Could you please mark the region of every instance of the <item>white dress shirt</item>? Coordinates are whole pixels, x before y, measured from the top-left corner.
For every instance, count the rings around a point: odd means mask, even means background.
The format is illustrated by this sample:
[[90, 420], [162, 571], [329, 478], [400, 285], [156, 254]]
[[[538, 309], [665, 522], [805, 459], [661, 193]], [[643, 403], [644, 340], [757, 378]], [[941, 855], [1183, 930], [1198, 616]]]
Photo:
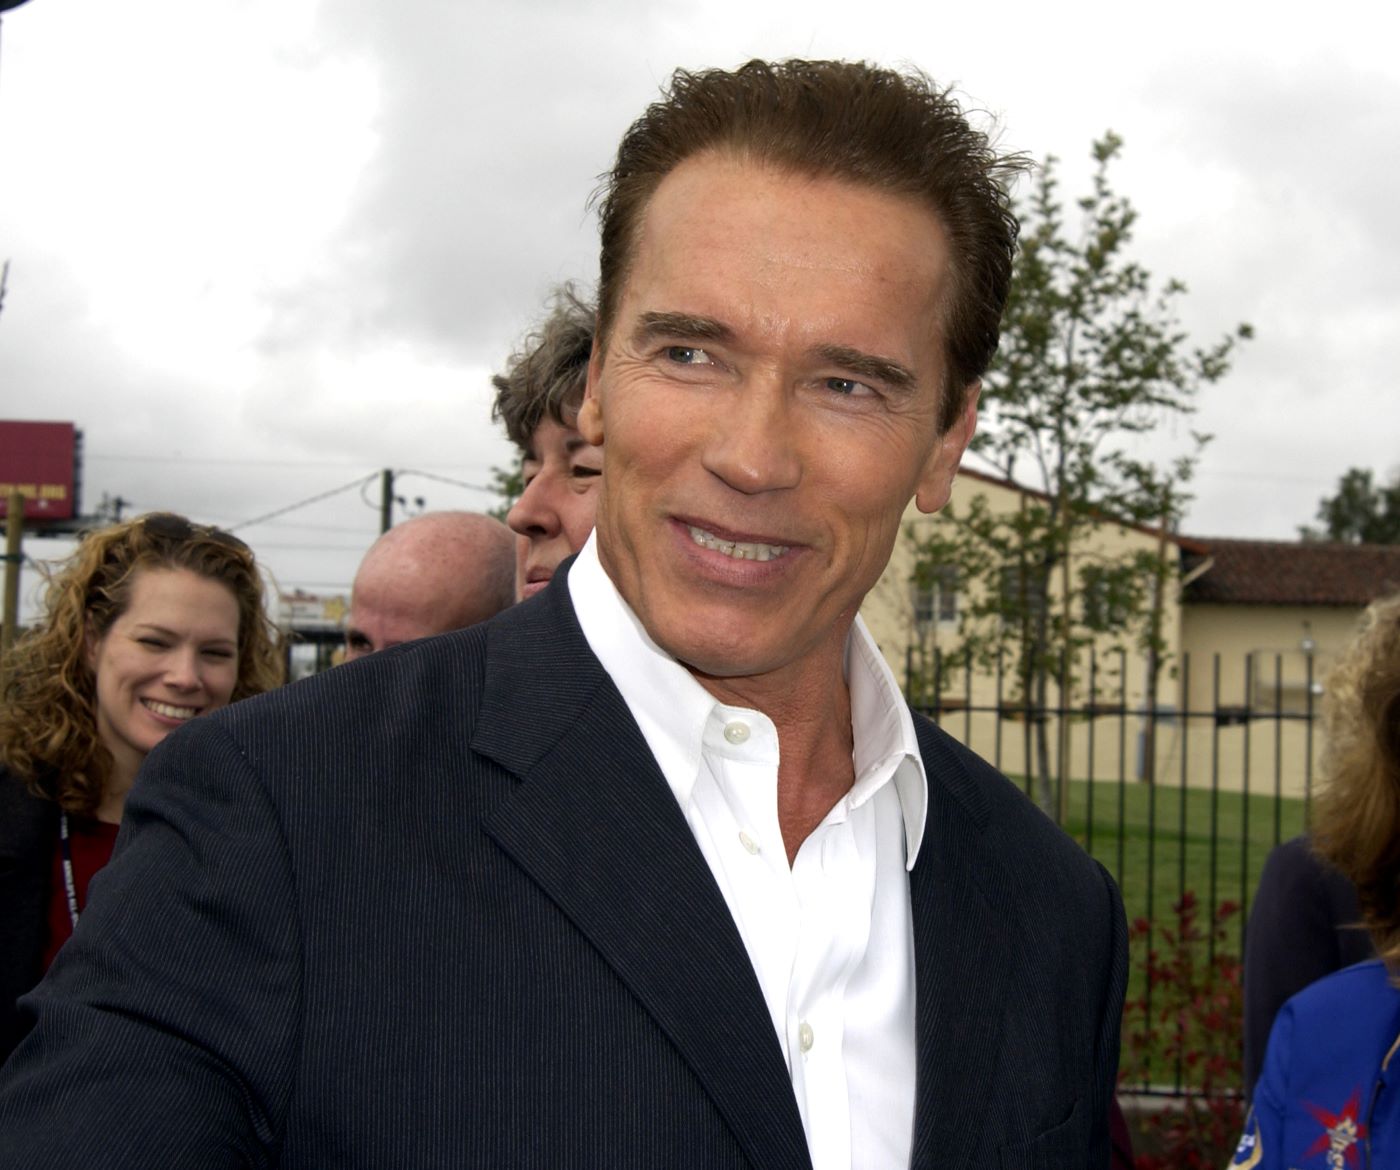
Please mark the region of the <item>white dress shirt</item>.
[[568, 585], [584, 635], [625, 700], [679, 804], [730, 910], [756, 972], [788, 1068], [815, 1170], [884, 1170], [909, 1164], [915, 1099], [915, 992], [913, 935], [907, 869], [913, 866], [924, 833], [927, 782], [910, 714], [887, 665], [858, 616], [846, 644], [845, 671], [851, 699], [855, 784], [802, 844], [790, 868], [777, 816], [777, 782], [780, 747], [775, 726], [762, 712], [721, 704], [649, 636], [602, 568], [592, 536], [569, 572]]

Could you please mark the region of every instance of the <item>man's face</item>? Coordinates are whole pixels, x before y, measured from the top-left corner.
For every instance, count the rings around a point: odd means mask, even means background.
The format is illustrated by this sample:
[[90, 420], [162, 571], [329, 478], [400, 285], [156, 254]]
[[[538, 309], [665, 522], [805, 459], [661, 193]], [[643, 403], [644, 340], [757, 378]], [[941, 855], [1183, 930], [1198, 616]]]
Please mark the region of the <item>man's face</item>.
[[362, 598], [358, 590], [353, 597], [347, 621], [345, 661], [352, 661], [406, 642], [441, 633], [453, 627], [453, 623], [429, 602], [410, 597], [395, 600], [371, 594]]
[[690, 158], [662, 180], [639, 222], [630, 270], [604, 352], [595, 351], [580, 428], [593, 442], [606, 442], [606, 464], [597, 517], [602, 563], [653, 639], [701, 676], [802, 678], [805, 666], [830, 673], [860, 602], [886, 566], [904, 507], [913, 496], [925, 512], [942, 507], [975, 421], [975, 394], [958, 423], [941, 437], [936, 424], [945, 368], [941, 319], [950, 281], [945, 236], [934, 215], [912, 200], [837, 180], [807, 178], [714, 154]]
[[546, 417], [532, 434], [522, 467], [525, 489], [507, 515], [507, 523], [517, 534], [517, 596], [527, 598], [545, 587], [560, 563], [583, 547], [594, 526], [598, 486], [602, 471], [602, 453], [575, 430]]

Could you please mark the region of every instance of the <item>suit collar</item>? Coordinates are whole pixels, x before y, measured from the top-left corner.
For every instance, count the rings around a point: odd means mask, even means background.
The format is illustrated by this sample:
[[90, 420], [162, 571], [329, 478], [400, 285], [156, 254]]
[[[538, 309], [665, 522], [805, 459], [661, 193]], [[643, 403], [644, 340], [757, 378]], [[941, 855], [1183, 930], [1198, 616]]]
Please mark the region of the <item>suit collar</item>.
[[[686, 808], [703, 758], [706, 729], [717, 716], [722, 723], [742, 709], [721, 705], [674, 657], [656, 644], [601, 565], [595, 532], [574, 560], [566, 580], [584, 637], [617, 687], [682, 808]], [[924, 835], [928, 795], [926, 778], [912, 719], [893, 674], [858, 615], [846, 640], [844, 671], [849, 688], [855, 780], [850, 799], [853, 806], [861, 803], [889, 781], [896, 790], [903, 819], [906, 859], [912, 869]]]
[[589, 648], [569, 602], [565, 567], [545, 591], [497, 619], [488, 629], [483, 702], [472, 747], [517, 775], [522, 782], [486, 821], [486, 831], [592, 943], [675, 1045], [725, 1118], [749, 1160], [757, 1166], [808, 1167], [805, 1138], [783, 1058], [753, 969], [727, 907], [682, 815], [625, 703]]

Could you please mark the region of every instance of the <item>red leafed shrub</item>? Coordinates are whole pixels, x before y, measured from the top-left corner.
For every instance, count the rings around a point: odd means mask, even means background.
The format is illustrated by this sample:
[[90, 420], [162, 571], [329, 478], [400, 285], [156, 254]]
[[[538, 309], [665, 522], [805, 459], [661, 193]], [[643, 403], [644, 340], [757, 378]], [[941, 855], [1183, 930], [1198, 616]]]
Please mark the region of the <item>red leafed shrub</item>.
[[1140, 918], [1130, 928], [1130, 946], [1137, 970], [1124, 1011], [1124, 1042], [1119, 1084], [1127, 1091], [1180, 1082], [1180, 1094], [1143, 1121], [1144, 1145], [1151, 1150], [1135, 1157], [1136, 1170], [1188, 1170], [1225, 1165], [1233, 1152], [1242, 1127], [1245, 1107], [1241, 1097], [1242, 997], [1240, 959], [1224, 950], [1228, 924], [1240, 907], [1226, 900], [1207, 918], [1194, 893], [1188, 891], [1171, 907], [1171, 918], [1155, 926]]

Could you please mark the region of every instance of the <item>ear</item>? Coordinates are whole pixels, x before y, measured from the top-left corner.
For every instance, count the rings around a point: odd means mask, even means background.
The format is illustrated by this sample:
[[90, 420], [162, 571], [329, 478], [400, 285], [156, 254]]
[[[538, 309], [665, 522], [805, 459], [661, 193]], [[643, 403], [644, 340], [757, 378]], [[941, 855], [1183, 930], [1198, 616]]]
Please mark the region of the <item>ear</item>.
[[969, 386], [966, 393], [966, 403], [958, 418], [943, 435], [939, 436], [923, 468], [915, 497], [915, 504], [921, 512], [928, 514], [936, 512], [946, 505], [951, 493], [951, 488], [962, 458], [976, 430], [977, 408], [981, 387], [980, 378]]
[[603, 363], [603, 345], [595, 334], [588, 368], [584, 399], [580, 406], [576, 422], [576, 428], [588, 443], [595, 446], [601, 446], [604, 440], [603, 414], [600, 398], [600, 385]]

